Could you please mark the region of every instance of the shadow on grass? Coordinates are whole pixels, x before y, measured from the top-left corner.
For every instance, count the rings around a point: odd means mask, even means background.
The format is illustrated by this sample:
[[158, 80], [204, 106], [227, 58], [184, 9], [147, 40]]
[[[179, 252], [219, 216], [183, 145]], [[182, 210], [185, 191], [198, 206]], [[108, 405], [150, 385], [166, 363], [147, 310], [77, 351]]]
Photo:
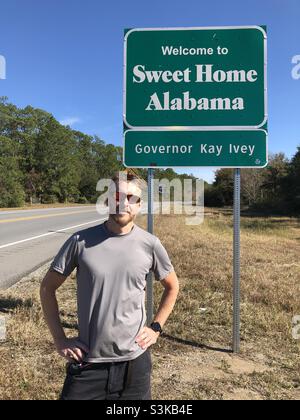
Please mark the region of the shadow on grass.
[[180, 337], [174, 337], [164, 333], [163, 332], [162, 337], [167, 339], [168, 340], [181, 344], [197, 348], [224, 353], [232, 353], [232, 350], [228, 349], [224, 349], [216, 347], [210, 346], [192, 341], [179, 338]]
[[76, 331], [80, 330], [78, 328], [78, 324], [76, 323], [72, 323], [64, 321], [62, 321], [62, 324], [63, 328], [72, 329]]
[[[280, 218], [282, 220], [277, 220], [277, 222], [282, 223], [290, 222], [292, 218], [292, 220], [297, 223], [300, 223], [300, 218], [298, 213], [292, 213], [288, 214], [285, 212], [278, 212], [270, 210], [257, 210], [246, 208], [241, 208], [241, 217], [264, 219]], [[233, 206], [229, 207], [221, 208], [206, 208], [209, 213], [216, 215], [221, 214], [224, 216], [233, 216]]]
[[18, 308], [24, 308], [29, 309], [27, 308], [32, 308], [34, 303], [33, 303], [32, 299], [27, 299], [25, 300], [13, 298], [9, 298], [0, 298], [0, 313], [6, 313], [6, 314]]

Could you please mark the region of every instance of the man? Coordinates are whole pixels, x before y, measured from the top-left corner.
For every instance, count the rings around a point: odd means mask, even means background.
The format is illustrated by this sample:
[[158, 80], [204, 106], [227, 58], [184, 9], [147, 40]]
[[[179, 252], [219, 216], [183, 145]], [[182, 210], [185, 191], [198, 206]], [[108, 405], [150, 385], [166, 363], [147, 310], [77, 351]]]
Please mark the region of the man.
[[[120, 173], [112, 179], [109, 197], [109, 218], [107, 222], [76, 233], [65, 243], [54, 260], [41, 286], [41, 298], [44, 314], [58, 353], [68, 360], [67, 375], [61, 396], [61, 400], [100, 400], [109, 399], [138, 400], [151, 399], [150, 377], [152, 364], [149, 349], [157, 340], [166, 321], [173, 309], [179, 291], [178, 280], [167, 253], [158, 238], [137, 226], [134, 222], [141, 208], [141, 189], [137, 179], [129, 175], [124, 180], [124, 173]], [[67, 339], [60, 321], [56, 292], [76, 267], [77, 269], [79, 338]], [[146, 327], [145, 299], [146, 275], [152, 270], [165, 288], [158, 311], [150, 327]]]

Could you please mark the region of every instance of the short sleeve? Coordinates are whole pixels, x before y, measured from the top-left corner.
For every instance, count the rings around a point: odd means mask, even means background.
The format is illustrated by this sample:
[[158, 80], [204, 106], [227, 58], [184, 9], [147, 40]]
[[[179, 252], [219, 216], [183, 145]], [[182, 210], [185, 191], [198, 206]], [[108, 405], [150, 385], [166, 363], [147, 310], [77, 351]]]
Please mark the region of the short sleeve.
[[50, 267], [50, 270], [53, 270], [67, 277], [70, 275], [77, 266], [77, 236], [73, 235], [66, 241], [54, 259]]
[[154, 273], [156, 280], [160, 281], [166, 278], [174, 269], [167, 252], [165, 248], [163, 246], [158, 238], [157, 237], [153, 250], [153, 259], [152, 270]]

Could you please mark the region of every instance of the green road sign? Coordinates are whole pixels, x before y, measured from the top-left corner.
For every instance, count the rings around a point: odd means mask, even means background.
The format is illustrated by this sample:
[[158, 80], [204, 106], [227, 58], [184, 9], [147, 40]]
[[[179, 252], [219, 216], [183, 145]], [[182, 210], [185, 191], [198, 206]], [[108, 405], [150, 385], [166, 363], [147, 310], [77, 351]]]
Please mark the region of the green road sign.
[[175, 126], [199, 128], [237, 129], [258, 128], [263, 127], [267, 120], [266, 101], [266, 32], [259, 26], [241, 27], [152, 29], [133, 29], [126, 32], [125, 38], [124, 111], [124, 123], [129, 128], [171, 128]]
[[139, 167], [143, 168], [158, 167], [190, 167], [194, 166], [199, 167], [232, 167], [236, 168], [240, 167], [257, 168], [265, 167], [267, 164], [267, 131], [260, 129], [258, 130], [208, 131], [198, 131], [180, 130], [176, 131], [156, 130], [129, 130], [124, 133], [124, 164], [128, 167]]

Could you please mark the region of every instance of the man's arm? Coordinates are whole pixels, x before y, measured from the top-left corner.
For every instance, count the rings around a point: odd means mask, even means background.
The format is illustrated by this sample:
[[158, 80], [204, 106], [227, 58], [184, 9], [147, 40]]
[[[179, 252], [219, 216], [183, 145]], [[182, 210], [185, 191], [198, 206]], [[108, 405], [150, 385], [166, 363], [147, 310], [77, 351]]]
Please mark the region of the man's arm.
[[60, 320], [58, 304], [56, 294], [57, 289], [62, 286], [66, 279], [66, 277], [55, 271], [48, 271], [48, 272], [42, 282], [40, 289], [40, 296], [45, 319], [54, 341], [54, 343], [59, 354], [71, 362], [78, 361], [76, 362], [81, 362], [84, 356], [82, 350], [88, 353], [88, 348], [82, 343], [81, 343], [76, 339], [67, 339]]
[[[179, 290], [179, 284], [177, 276], [173, 270], [164, 280], [161, 281], [165, 289], [163, 294], [161, 300], [158, 311], [154, 319], [154, 322], [159, 322], [162, 327], [164, 326], [174, 307], [176, 302]], [[146, 349], [156, 342], [160, 334], [145, 326], [140, 332], [136, 339], [136, 343], [137, 342], [141, 348]]]

